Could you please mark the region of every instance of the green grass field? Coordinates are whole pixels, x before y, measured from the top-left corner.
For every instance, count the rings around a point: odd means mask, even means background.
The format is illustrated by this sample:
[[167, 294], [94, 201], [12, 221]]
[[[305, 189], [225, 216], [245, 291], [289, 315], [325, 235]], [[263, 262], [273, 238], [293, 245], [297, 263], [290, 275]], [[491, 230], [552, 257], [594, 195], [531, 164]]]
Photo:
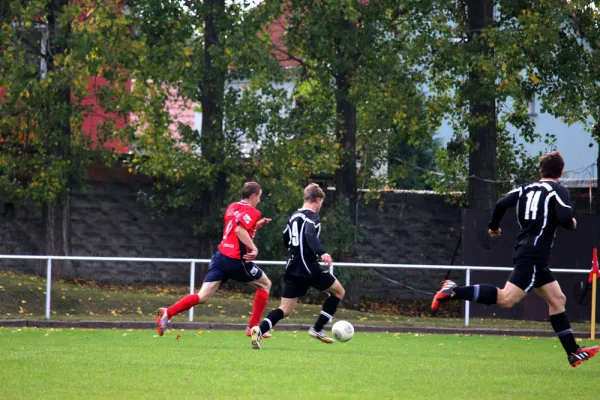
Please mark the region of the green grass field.
[[407, 334], [368, 334], [358, 332], [350, 342], [327, 345], [310, 338], [305, 332], [274, 332], [274, 338], [265, 341], [262, 351], [251, 350], [248, 339], [241, 332], [219, 331], [170, 331], [162, 338], [148, 330], [74, 330], [0, 328], [0, 399], [103, 399], [107, 398], [132, 399], [156, 398], [261, 399], [440, 399], [511, 399], [524, 398], [539, 399], [596, 398], [600, 385], [600, 357], [586, 362], [577, 368], [571, 368], [557, 339]]

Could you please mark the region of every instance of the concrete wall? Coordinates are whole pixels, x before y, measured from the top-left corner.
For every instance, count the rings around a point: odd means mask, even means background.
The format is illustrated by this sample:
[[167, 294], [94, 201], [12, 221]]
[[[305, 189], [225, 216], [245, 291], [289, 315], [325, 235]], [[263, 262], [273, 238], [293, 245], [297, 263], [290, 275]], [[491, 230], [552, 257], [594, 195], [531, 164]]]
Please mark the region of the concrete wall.
[[[183, 258], [188, 257], [209, 257], [211, 253], [206, 241], [194, 235], [185, 216], [153, 220], [150, 210], [137, 200], [138, 192], [150, 188], [148, 183], [91, 182], [88, 190], [74, 189], [72, 201], [72, 243], [73, 255], [90, 256], [163, 257]], [[438, 264], [461, 263], [460, 246], [460, 209], [436, 194], [408, 193], [387, 193], [381, 199], [362, 203], [359, 210], [359, 240], [357, 257], [364, 262]], [[344, 283], [349, 284], [350, 299], [355, 301], [364, 296], [383, 298], [429, 298], [428, 294], [415, 290], [408, 289], [401, 284], [391, 282], [382, 276], [427, 291], [433, 291], [446, 276], [447, 271], [401, 270], [357, 270], [337, 269], [336, 273]], [[189, 265], [148, 263], [76, 262], [81, 278], [110, 282], [154, 284], [163, 282], [168, 283], [185, 284], [189, 283]], [[0, 200], [0, 254], [41, 254], [39, 243], [41, 228], [40, 214], [31, 208], [13, 206]], [[0, 267], [16, 269], [29, 273], [44, 272], [45, 264], [40, 262], [2, 261]], [[196, 283], [200, 284], [204, 271], [199, 267]]]
[[[184, 218], [153, 219], [149, 208], [137, 201], [138, 192], [149, 188], [148, 184], [126, 183], [92, 182], [87, 190], [76, 187], [73, 191], [72, 202], [72, 255], [81, 256], [163, 257], [202, 257], [200, 249], [200, 239], [194, 235]], [[81, 278], [105, 281], [129, 283], [189, 282], [189, 265], [150, 263], [76, 262], [76, 266]], [[4, 201], [0, 210], [0, 254], [41, 254], [40, 245], [41, 219], [39, 213], [30, 207], [16, 207]], [[2, 261], [0, 267], [31, 273], [42, 272], [45, 264], [35, 261]]]

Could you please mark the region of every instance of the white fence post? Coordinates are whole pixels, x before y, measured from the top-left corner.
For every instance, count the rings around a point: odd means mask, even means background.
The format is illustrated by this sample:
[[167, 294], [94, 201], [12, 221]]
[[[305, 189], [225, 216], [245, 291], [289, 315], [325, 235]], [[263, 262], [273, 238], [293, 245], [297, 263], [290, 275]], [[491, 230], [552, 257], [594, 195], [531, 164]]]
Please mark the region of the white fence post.
[[[195, 262], [191, 262], [190, 279], [190, 294], [194, 294], [195, 290]], [[193, 323], [194, 315], [194, 307], [191, 307], [189, 311], [189, 321]]]
[[[465, 326], [467, 327], [469, 326], [470, 312], [470, 301], [466, 301], [465, 304]], [[471, 272], [469, 268], [467, 268], [466, 271], [466, 286], [470, 286], [470, 272]]]
[[50, 305], [51, 301], [51, 287], [52, 265], [52, 259], [48, 257], [47, 262], [47, 274], [46, 295], [46, 319], [50, 319], [50, 315], [51, 309]]

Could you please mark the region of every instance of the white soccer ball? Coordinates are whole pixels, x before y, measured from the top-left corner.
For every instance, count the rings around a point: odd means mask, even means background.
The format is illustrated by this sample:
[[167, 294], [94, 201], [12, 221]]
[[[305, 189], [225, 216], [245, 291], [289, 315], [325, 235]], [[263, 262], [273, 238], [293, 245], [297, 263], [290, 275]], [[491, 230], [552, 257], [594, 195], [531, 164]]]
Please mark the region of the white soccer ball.
[[354, 334], [354, 330], [353, 325], [346, 321], [340, 320], [335, 323], [332, 327], [332, 332], [333, 336], [337, 341], [344, 342], [348, 341], [352, 338]]

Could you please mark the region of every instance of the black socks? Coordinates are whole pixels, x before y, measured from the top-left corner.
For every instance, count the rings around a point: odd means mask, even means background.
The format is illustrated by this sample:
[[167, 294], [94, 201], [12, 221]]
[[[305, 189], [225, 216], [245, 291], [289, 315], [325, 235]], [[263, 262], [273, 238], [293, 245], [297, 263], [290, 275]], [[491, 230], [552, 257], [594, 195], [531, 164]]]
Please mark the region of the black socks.
[[317, 320], [314, 325], [314, 328], [317, 332], [321, 331], [326, 324], [331, 321], [332, 318], [336, 311], [341, 299], [331, 294], [325, 301], [319, 316]]
[[279, 321], [284, 318], [284, 312], [279, 307], [269, 312], [266, 318], [260, 323], [259, 327], [263, 335], [265, 333], [274, 327], [277, 323]]
[[565, 312], [549, 316], [549, 319], [553, 329], [556, 333], [563, 347], [568, 355], [575, 353], [579, 347], [576, 342], [567, 316]]

